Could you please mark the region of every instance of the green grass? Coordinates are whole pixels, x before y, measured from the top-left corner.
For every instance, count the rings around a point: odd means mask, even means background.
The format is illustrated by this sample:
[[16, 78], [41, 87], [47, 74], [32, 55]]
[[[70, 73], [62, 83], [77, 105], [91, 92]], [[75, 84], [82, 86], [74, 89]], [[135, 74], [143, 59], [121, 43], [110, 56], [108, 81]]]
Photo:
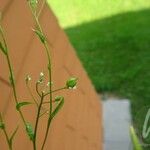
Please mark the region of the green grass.
[[79, 0], [74, 1], [64, 0], [63, 3], [57, 0], [50, 2], [52, 7], [54, 11], [57, 15], [60, 20], [61, 25], [63, 26], [77, 52], [77, 53], [94, 84], [98, 92], [111, 92], [123, 97], [131, 99], [133, 119], [136, 125], [143, 124], [146, 112], [141, 114], [137, 116], [144, 107], [150, 108], [150, 1], [146, 0], [125, 0], [127, 1], [117, 0], [114, 1], [110, 0], [99, 0], [95, 1], [91, 0], [87, 0], [86, 2]]
[[148, 8], [150, 7], [150, 1], [148, 0], [104, 0], [64, 0], [62, 1], [58, 0], [48, 0], [49, 3], [51, 7], [54, 11], [60, 21], [60, 23], [64, 28], [78, 25], [82, 23], [89, 22], [99, 19], [101, 19], [115, 15], [120, 13], [124, 13], [130, 11], [134, 11], [143, 9]]

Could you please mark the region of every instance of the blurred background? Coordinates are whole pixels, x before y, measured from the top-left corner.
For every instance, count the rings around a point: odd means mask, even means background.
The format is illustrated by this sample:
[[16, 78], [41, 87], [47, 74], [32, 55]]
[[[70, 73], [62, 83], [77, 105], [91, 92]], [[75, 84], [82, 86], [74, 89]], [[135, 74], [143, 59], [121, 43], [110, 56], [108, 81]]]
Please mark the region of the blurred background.
[[[102, 97], [104, 100], [111, 96], [130, 100], [131, 108], [131, 117], [134, 125], [139, 126], [138, 129], [142, 126], [145, 117], [145, 113], [141, 110], [146, 107], [150, 107], [150, 37], [150, 0], [125, 0], [127, 1], [119, 0], [85, 0], [87, 1], [79, 0], [62, 0], [64, 1], [55, 0], [53, 1], [49, 0], [50, 6], [59, 20], [61, 26], [63, 27], [76, 51], [82, 63], [93, 83], [98, 93], [101, 93]], [[141, 115], [136, 115], [142, 111]], [[145, 147], [145, 150], [150, 148], [149, 147]]]

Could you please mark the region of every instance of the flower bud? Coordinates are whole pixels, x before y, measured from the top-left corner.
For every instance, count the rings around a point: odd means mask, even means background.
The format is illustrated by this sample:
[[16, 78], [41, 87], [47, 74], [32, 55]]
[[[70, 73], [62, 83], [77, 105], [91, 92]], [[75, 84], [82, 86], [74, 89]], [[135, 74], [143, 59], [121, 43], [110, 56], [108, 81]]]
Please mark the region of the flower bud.
[[66, 86], [69, 90], [70, 89], [74, 89], [76, 87], [77, 81], [78, 79], [73, 77], [71, 78], [68, 80], [67, 79]]
[[44, 77], [44, 73], [42, 71], [40, 74], [40, 77]]
[[31, 78], [28, 74], [25, 79], [25, 80], [27, 84], [30, 80], [31, 82]]
[[42, 83], [44, 78], [44, 74], [45, 73], [41, 72], [39, 78], [38, 83]]
[[29, 2], [30, 7], [35, 11], [36, 7], [37, 9], [38, 0], [28, 0]]

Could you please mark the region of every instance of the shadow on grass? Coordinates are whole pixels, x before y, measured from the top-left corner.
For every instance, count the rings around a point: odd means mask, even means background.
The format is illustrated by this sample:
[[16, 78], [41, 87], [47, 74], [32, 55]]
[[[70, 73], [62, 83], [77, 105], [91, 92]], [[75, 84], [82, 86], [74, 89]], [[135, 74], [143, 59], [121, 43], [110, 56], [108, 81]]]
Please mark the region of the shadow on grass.
[[130, 98], [132, 101], [132, 110], [134, 118], [137, 111], [144, 106], [150, 106], [150, 9], [134, 12], [130, 12], [110, 17], [102, 20], [98, 20], [88, 23], [83, 24], [70, 28], [65, 29], [82, 62], [89, 75], [93, 82], [98, 92], [115, 92], [120, 95]]

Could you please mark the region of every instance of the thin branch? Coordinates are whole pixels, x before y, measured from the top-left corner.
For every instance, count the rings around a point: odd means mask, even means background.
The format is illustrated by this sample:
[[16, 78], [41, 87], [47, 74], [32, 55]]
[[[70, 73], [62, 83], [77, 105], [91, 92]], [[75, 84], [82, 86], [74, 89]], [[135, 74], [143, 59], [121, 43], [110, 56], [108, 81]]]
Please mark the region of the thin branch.
[[41, 100], [39, 105], [38, 110], [36, 117], [36, 121], [35, 125], [34, 134], [33, 146], [34, 150], [36, 150], [36, 142], [37, 132], [38, 126], [40, 115], [40, 113], [42, 105], [44, 98], [43, 94], [42, 92]]
[[35, 103], [38, 108], [38, 103], [31, 91], [31, 90], [28, 84], [26, 84], [28, 91], [31, 97]]
[[[7, 144], [9, 148], [9, 150], [12, 150], [12, 145], [10, 143], [9, 137], [5, 128], [5, 124], [3, 129], [2, 127], [2, 129], [6, 138]], [[4, 123], [1, 113], [0, 114], [0, 122], [4, 124]]]
[[49, 95], [51, 93], [57, 92], [62, 90], [67, 89], [67, 87], [63, 87], [58, 89], [51, 91], [53, 92], [49, 92], [43, 95], [45, 96]]
[[39, 84], [40, 83], [36, 82], [36, 90], [37, 94], [41, 97], [41, 95], [39, 91]]
[[43, 0], [42, 3], [41, 7], [38, 13], [37, 17], [39, 17], [43, 9], [46, 2], [46, 0]]
[[8, 146], [9, 146], [9, 150], [12, 150], [12, 147], [10, 143], [8, 135], [5, 128], [4, 127], [3, 131], [5, 135]]
[[47, 110], [41, 114], [40, 115], [39, 117], [41, 117], [45, 114], [48, 114], [50, 112]]

